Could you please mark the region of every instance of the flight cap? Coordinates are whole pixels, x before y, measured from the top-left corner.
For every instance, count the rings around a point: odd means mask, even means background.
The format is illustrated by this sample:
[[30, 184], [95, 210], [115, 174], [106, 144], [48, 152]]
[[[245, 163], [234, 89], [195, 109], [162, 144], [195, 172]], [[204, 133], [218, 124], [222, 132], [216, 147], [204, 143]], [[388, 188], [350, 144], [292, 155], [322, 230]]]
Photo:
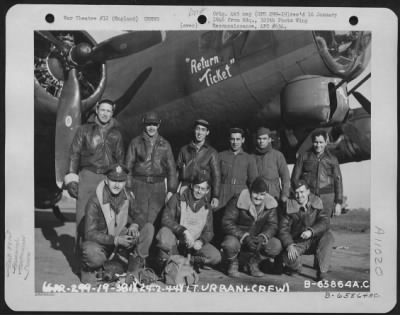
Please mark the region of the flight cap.
[[250, 190], [251, 192], [258, 193], [267, 192], [268, 188], [266, 183], [264, 179], [260, 176], [256, 178], [251, 185]]
[[199, 125], [204, 126], [208, 129], [210, 128], [210, 124], [207, 120], [201, 119], [197, 119], [195, 122], [194, 126], [195, 126]]
[[257, 137], [264, 135], [271, 135], [271, 133], [272, 133], [270, 129], [265, 127], [259, 127], [257, 131]]
[[105, 173], [108, 179], [112, 180], [113, 181], [125, 181], [127, 180], [127, 176], [129, 171], [127, 167], [122, 164], [118, 163], [115, 163], [108, 168]]
[[161, 120], [156, 112], [149, 112], [145, 114], [143, 118], [143, 123], [146, 124], [160, 124], [161, 122]]

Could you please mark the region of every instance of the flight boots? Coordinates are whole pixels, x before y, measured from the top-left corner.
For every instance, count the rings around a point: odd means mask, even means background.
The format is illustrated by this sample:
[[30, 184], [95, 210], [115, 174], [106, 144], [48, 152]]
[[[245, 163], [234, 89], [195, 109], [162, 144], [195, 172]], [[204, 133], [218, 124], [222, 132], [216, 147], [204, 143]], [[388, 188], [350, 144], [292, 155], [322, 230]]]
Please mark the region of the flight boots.
[[156, 268], [155, 270], [157, 274], [161, 276], [164, 270], [166, 263], [168, 260], [170, 256], [169, 252], [166, 251], [160, 248], [158, 248], [158, 251], [156, 256], [155, 267]]
[[205, 264], [206, 260], [207, 259], [203, 256], [199, 255], [192, 255], [190, 259], [190, 263], [193, 267], [194, 270], [198, 273], [200, 273], [200, 268], [203, 268]]
[[145, 267], [145, 258], [133, 253], [132, 252], [129, 256], [128, 262], [127, 273], [125, 281], [128, 285], [135, 281], [139, 281], [139, 271]]
[[247, 272], [252, 276], [256, 277], [260, 277], [264, 276], [264, 273], [259, 269], [260, 257], [259, 259], [258, 255], [254, 255], [249, 258], [249, 261], [247, 265]]
[[80, 281], [84, 284], [90, 284], [95, 287], [96, 286], [100, 283], [101, 283], [101, 279], [98, 278], [98, 270], [91, 269], [87, 268], [82, 268], [80, 272]]
[[235, 258], [227, 260], [228, 264], [227, 265], [227, 275], [231, 277], [238, 277], [240, 276], [239, 269], [239, 263], [237, 257], [235, 257]]

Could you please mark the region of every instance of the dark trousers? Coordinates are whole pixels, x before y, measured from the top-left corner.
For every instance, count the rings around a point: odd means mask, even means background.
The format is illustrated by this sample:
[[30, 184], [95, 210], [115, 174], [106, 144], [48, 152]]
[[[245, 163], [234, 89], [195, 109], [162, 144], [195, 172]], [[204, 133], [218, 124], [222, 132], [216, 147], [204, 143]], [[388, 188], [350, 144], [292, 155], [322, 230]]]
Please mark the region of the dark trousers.
[[156, 229], [160, 228], [161, 222], [161, 209], [165, 206], [166, 190], [166, 186], [164, 181], [156, 183], [147, 183], [143, 181], [139, 180], [133, 178], [132, 182], [133, 188], [132, 188], [136, 199], [138, 208], [145, 213], [146, 221], [153, 224]]
[[292, 261], [289, 261], [287, 249], [283, 253], [283, 261], [288, 268], [299, 272], [302, 266], [301, 255], [309, 255], [314, 254], [316, 257], [317, 268], [318, 268], [320, 272], [327, 272], [329, 269], [329, 265], [332, 253], [332, 248], [334, 241], [333, 235], [329, 230], [323, 234], [321, 238], [312, 238], [308, 240], [301, 242], [295, 243], [296, 248], [299, 254], [296, 260]]
[[[223, 242], [221, 246], [222, 246], [225, 256], [229, 260], [233, 260], [238, 256], [241, 251], [246, 252], [251, 252], [249, 249], [242, 245], [237, 237], [230, 235], [226, 235]], [[280, 240], [274, 237], [272, 237], [267, 243], [260, 248], [260, 254], [263, 256], [270, 257], [272, 258], [278, 255], [282, 251], [282, 246]]]
[[[157, 243], [157, 247], [167, 254], [167, 255], [182, 254], [178, 249], [178, 241], [174, 233], [167, 227], [162, 227], [158, 233], [156, 237]], [[221, 255], [219, 251], [215, 247], [209, 243], [203, 245], [203, 247], [199, 250], [194, 252], [193, 255], [199, 255], [205, 257], [205, 264], [210, 265], [217, 265], [221, 260]]]
[[[114, 245], [103, 245], [96, 242], [90, 241], [85, 241], [82, 246], [82, 266], [94, 269], [101, 267], [115, 250], [116, 249]], [[145, 259], [149, 254], [149, 249], [153, 239], [154, 235], [154, 228], [152, 224], [146, 223], [140, 231], [139, 239], [136, 245], [130, 249], [126, 250], [123, 248], [119, 253], [128, 258], [129, 253], [136, 251], [137, 254]]]
[[319, 197], [321, 198], [323, 205], [324, 210], [328, 216], [328, 217], [332, 217], [334, 212], [335, 205], [334, 200], [335, 194], [333, 193], [329, 193], [325, 194], [321, 194]]

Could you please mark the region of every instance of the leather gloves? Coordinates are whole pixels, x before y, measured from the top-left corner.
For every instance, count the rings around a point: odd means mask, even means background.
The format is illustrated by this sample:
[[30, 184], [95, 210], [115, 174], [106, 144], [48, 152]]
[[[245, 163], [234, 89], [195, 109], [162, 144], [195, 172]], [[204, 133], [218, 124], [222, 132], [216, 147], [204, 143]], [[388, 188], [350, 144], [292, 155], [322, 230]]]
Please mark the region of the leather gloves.
[[256, 236], [252, 236], [248, 235], [243, 241], [243, 244], [248, 247], [251, 251], [256, 251], [259, 243], [259, 238]]

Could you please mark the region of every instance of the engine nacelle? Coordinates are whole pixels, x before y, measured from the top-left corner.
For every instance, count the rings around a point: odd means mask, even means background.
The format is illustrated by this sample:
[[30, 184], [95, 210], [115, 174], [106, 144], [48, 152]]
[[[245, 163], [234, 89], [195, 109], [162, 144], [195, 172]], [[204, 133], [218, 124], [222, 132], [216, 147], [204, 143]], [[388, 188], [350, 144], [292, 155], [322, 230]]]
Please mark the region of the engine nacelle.
[[[353, 162], [367, 160], [371, 160], [371, 115], [362, 108], [350, 109], [345, 122], [332, 127], [328, 127], [318, 128], [326, 131], [329, 137], [329, 142], [327, 147], [338, 159], [340, 163]], [[289, 164], [296, 163], [297, 155], [312, 148], [312, 140], [311, 135], [315, 128], [298, 128], [296, 129], [282, 129], [280, 133], [280, 149]]]
[[288, 83], [281, 93], [281, 115], [286, 126], [290, 127], [303, 126], [307, 123], [309, 127], [322, 127], [331, 126], [343, 122], [344, 119], [349, 109], [349, 105], [347, 91], [347, 85], [345, 82], [338, 87], [336, 87], [342, 79], [336, 78], [307, 75], [298, 77]]

